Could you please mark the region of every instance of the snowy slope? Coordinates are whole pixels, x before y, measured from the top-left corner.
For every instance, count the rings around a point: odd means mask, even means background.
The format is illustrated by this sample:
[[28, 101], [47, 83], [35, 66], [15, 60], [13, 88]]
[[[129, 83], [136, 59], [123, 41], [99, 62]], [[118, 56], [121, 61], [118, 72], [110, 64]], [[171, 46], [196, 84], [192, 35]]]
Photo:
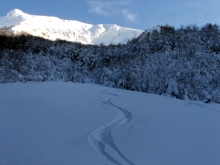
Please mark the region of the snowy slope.
[[73, 20], [64, 20], [54, 17], [42, 16], [30, 15], [25, 13], [17, 9], [11, 11], [5, 16], [0, 18], [0, 28], [5, 29], [15, 34], [23, 33], [24, 32], [32, 35], [41, 37], [52, 40], [60, 39], [70, 41], [79, 42], [85, 44], [98, 44], [102, 43], [106, 45], [111, 44], [126, 43], [128, 40], [139, 36], [143, 31], [139, 30], [121, 27], [113, 24], [111, 25], [100, 24], [96, 25], [88, 24]]
[[178, 100], [162, 96], [155, 95], [110, 88], [91, 84], [84, 84], [44, 82], [45, 83], [26, 83], [0, 84], [0, 151], [0, 165], [7, 165], [84, 165], [174, 165], [220, 165], [220, 104], [205, 104], [201, 102], [193, 102]]

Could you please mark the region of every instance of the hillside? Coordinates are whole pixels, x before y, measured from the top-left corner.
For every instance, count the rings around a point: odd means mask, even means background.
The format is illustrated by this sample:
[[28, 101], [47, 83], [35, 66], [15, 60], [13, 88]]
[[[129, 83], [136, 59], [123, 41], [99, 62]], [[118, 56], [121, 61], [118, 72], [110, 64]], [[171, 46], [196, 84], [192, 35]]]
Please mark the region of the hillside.
[[216, 165], [220, 164], [220, 126], [220, 104], [206, 104], [196, 101], [192, 102], [179, 100], [171, 98], [138, 92], [128, 91], [91, 84], [85, 84], [54, 82], [45, 82], [43, 83], [24, 83], [0, 84], [0, 134], [1, 138], [0, 143], [0, 165], [68, 165], [72, 164], [81, 165], [143, 165], [147, 164], [158, 165]]
[[101, 24], [95, 25], [83, 23], [75, 20], [66, 20], [60, 19], [56, 17], [46, 16], [42, 16], [32, 15], [25, 13], [18, 9], [11, 10], [6, 16], [0, 18], [0, 33], [5, 33], [13, 35], [28, 34], [39, 37], [52, 40], [64, 40], [74, 42], [78, 42], [84, 44], [97, 44], [95, 45], [103, 44], [107, 45], [112, 44], [125, 43], [130, 40], [139, 36], [143, 31], [139, 30], [122, 27], [118, 26], [114, 24]]
[[220, 30], [219, 26], [208, 24], [203, 27], [199, 28], [195, 26], [188, 26], [177, 29], [168, 26], [160, 27], [162, 29], [150, 32], [146, 31], [141, 36], [130, 41], [126, 44], [111, 45], [107, 46], [87, 45], [63, 41], [52, 41], [27, 35], [11, 37], [5, 36], [0, 36], [0, 83], [7, 83], [9, 82], [50, 81], [92, 82], [108, 86], [169, 96], [180, 99], [201, 100], [210, 99], [215, 102], [220, 103]]

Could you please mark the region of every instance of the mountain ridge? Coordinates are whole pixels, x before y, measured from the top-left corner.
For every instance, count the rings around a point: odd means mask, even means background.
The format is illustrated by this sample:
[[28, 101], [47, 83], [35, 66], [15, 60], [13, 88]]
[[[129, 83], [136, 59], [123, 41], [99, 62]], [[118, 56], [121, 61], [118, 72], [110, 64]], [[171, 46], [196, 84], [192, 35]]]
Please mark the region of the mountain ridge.
[[113, 44], [119, 44], [117, 43], [125, 44], [127, 41], [137, 37], [142, 34], [142, 30], [133, 29], [119, 26], [115, 24], [99, 24], [95, 25], [84, 23], [74, 20], [66, 20], [51, 16], [45, 16], [31, 15], [24, 12], [18, 9], [14, 9], [9, 12], [6, 16], [0, 18], [0, 30], [5, 30], [6, 29], [8, 33], [15, 34], [27, 33], [31, 35], [40, 37], [51, 40], [55, 40], [59, 39], [74, 42], [78, 42], [84, 44], [96, 44], [94, 45], [102, 44], [106, 45]]

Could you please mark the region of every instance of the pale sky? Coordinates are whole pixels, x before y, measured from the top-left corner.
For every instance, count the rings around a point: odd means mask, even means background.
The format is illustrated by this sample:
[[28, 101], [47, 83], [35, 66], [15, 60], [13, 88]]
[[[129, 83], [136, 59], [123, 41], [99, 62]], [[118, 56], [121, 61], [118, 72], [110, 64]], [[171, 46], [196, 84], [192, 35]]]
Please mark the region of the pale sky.
[[11, 10], [16, 8], [21, 10], [26, 13], [37, 15], [55, 16], [63, 19], [76, 20], [86, 23], [95, 24], [115, 24], [126, 27], [139, 29], [144, 30], [148, 29], [155, 25], [163, 25], [167, 24], [178, 28], [182, 25], [194, 24], [198, 26], [202, 26], [208, 23], [213, 23], [220, 24], [220, 0], [0, 0], [0, 16], [4, 16]]

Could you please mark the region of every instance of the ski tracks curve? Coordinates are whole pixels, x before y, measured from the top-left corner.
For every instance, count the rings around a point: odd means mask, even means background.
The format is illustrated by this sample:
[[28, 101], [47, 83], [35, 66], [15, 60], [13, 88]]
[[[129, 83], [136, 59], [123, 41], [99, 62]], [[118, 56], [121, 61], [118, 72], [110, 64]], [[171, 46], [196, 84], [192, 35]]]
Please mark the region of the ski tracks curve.
[[117, 147], [114, 142], [114, 139], [112, 135], [112, 131], [113, 129], [121, 127], [121, 126], [126, 124], [133, 118], [132, 113], [127, 110], [116, 105], [111, 102], [111, 98], [114, 97], [118, 97], [116, 96], [118, 95], [105, 92], [102, 92], [110, 95], [112, 96], [103, 99], [102, 102], [107, 105], [112, 107], [116, 108], [117, 112], [117, 115], [114, 120], [105, 126], [102, 127], [92, 132], [89, 136], [89, 141], [92, 147], [94, 148], [107, 159], [113, 163], [117, 165], [124, 165], [118, 161], [113, 157], [106, 151], [106, 147], [110, 148], [126, 162], [130, 165], [135, 165], [132, 161], [123, 154]]

